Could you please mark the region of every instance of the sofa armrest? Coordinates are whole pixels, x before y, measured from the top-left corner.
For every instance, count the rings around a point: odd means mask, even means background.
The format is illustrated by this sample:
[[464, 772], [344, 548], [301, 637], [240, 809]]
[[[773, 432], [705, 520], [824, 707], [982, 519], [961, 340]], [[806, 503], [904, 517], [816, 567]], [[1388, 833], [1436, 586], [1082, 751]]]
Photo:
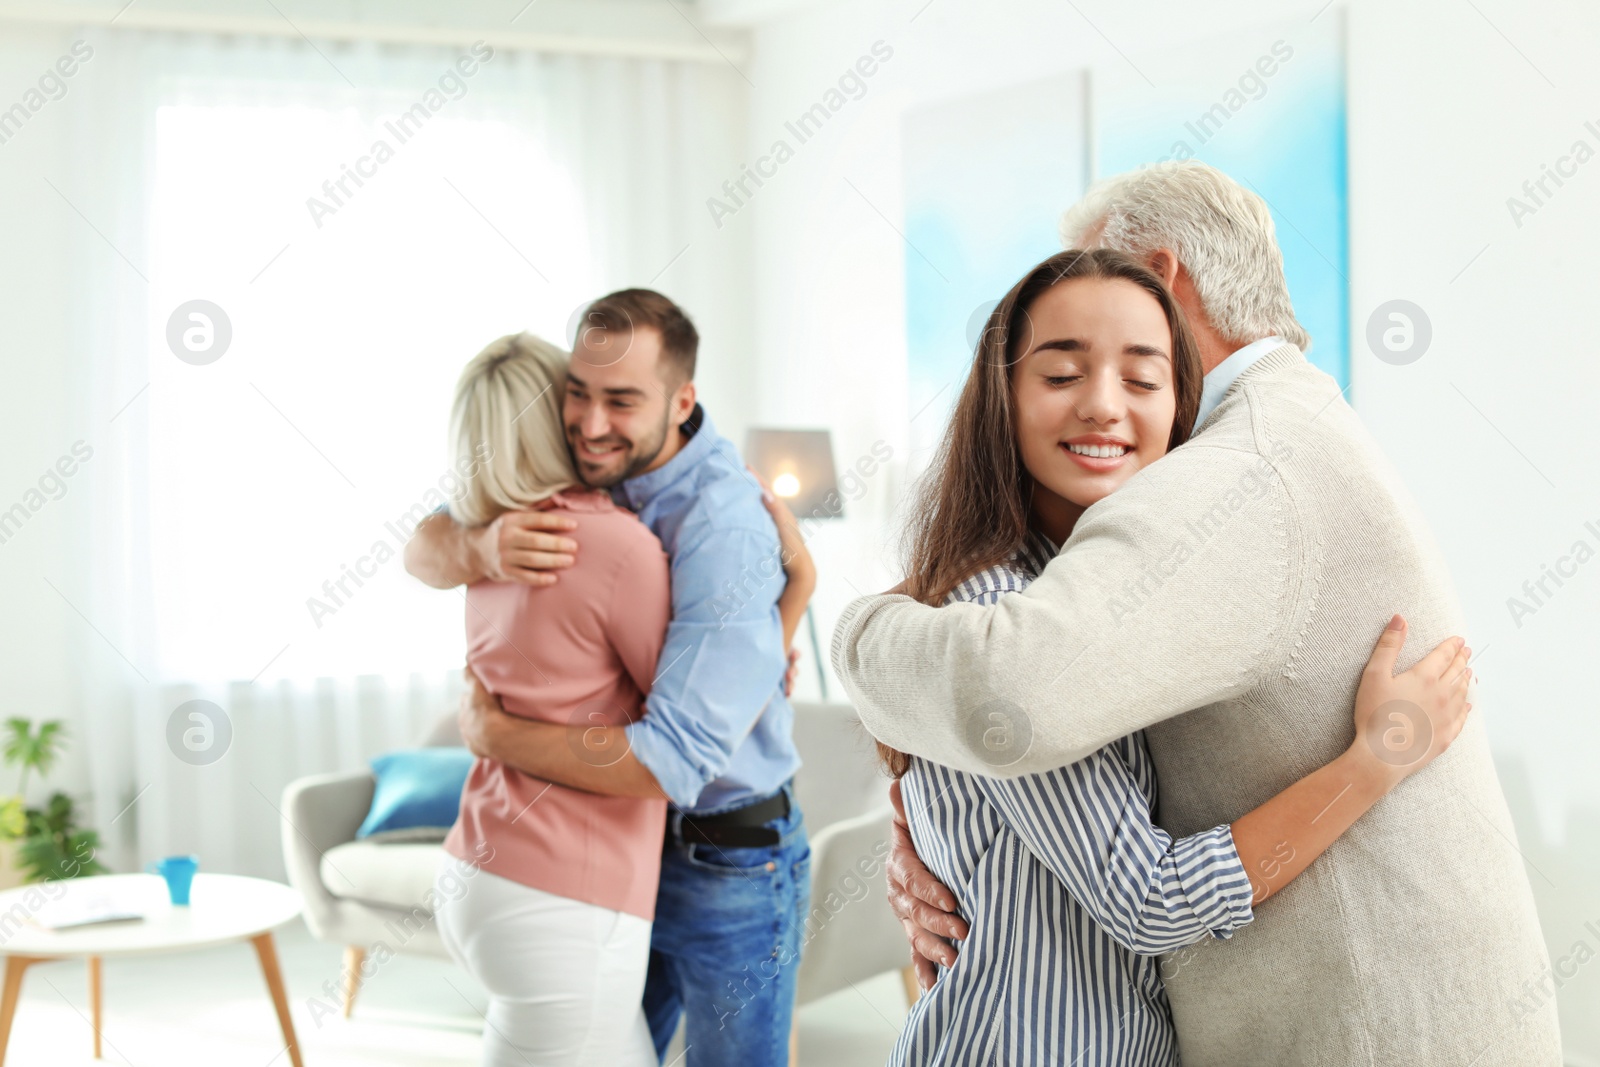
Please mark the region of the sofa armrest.
[[887, 804], [874, 811], [824, 827], [811, 841], [812, 906], [804, 924], [804, 943], [797, 983], [797, 1004], [802, 1005], [864, 979], [908, 965], [909, 951], [902, 928], [887, 903], [885, 865], [891, 839], [893, 810]]
[[285, 788], [281, 804], [283, 853], [289, 882], [302, 896], [307, 924], [318, 937], [336, 924], [337, 901], [322, 882], [320, 868], [323, 853], [334, 846], [354, 840], [356, 831], [369, 812], [375, 789], [375, 779], [370, 771], [363, 770], [303, 777], [292, 782]]

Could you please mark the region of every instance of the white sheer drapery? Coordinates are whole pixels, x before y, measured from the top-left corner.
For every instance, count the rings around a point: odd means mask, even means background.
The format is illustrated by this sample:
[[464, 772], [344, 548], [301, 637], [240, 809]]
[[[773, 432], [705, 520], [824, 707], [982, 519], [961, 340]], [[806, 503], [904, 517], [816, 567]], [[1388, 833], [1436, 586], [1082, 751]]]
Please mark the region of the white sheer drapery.
[[[565, 342], [572, 312], [598, 293], [624, 285], [654, 285], [697, 311], [710, 354], [742, 344], [744, 275], [734, 238], [710, 235], [701, 202], [738, 166], [744, 95], [737, 73], [708, 65], [449, 49], [92, 30], [78, 34], [95, 49], [62, 105], [69, 153], [52, 187], [86, 225], [73, 230], [70, 353], [94, 458], [79, 475], [93, 497], [93, 520], [69, 536], [76, 567], [53, 585], [85, 625], [77, 630], [91, 801], [86, 821], [101, 831], [108, 863], [122, 868], [166, 852], [196, 850], [210, 870], [280, 871], [275, 805], [283, 785], [296, 775], [351, 765], [407, 742], [450, 706], [462, 649], [460, 596], [423, 589], [404, 575], [398, 556], [408, 526], [449, 484], [443, 427], [458, 368], [493, 337], [527, 327]], [[209, 699], [228, 715], [230, 751], [210, 764], [176, 758], [168, 738], [172, 712], [187, 699]], [[172, 312], [194, 299], [222, 308], [232, 333], [226, 352], [210, 364], [178, 357], [168, 340]]]

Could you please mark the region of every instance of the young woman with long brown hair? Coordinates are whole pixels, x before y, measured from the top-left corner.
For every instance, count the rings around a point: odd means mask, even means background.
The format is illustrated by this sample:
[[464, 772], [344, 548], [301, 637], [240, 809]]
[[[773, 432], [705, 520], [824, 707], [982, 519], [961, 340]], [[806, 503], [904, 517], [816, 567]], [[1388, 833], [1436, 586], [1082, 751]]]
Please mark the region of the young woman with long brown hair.
[[[1005, 780], [958, 771], [879, 746], [885, 767], [898, 779], [917, 855], [955, 894], [969, 932], [955, 961], [917, 1003], [889, 1062], [897, 1064], [1177, 1065], [1178, 1045], [1156, 955], [1231, 933], [1254, 918], [1253, 908], [1298, 875], [1382, 795], [1449, 745], [1465, 720], [1469, 649], [1452, 637], [1403, 675], [1392, 674], [1406, 631], [1397, 615], [1378, 643], [1355, 699], [1356, 739], [1347, 752], [1229, 825], [1174, 840], [1152, 822], [1157, 777], [1141, 733], [1122, 738], [1079, 762], [1044, 774]], [[1083, 512], [1187, 439], [1199, 409], [1202, 375], [1195, 345], [1176, 303], [1155, 274], [1116, 251], [1071, 251], [1051, 256], [1019, 281], [992, 313], [935, 463], [920, 485], [912, 512], [908, 577], [902, 591], [932, 606], [961, 600], [988, 603], [1024, 588], [1053, 558]], [[1402, 767], [1383, 757], [1384, 705], [1404, 700], [1426, 714], [1434, 740], [1422, 757]], [[1008, 731], [1026, 730], [1026, 708], [973, 708], [975, 729], [998, 732], [996, 765], [1006, 762]], [[1323, 806], [1328, 783], [1347, 779], [1360, 784]]]

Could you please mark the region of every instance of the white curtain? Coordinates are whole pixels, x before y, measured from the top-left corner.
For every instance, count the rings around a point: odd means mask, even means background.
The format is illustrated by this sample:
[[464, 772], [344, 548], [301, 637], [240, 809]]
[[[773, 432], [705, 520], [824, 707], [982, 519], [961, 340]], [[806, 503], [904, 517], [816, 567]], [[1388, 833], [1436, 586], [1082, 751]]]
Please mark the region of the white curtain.
[[[705, 337], [701, 363], [726, 369], [700, 385], [713, 406], [740, 398], [748, 284], [740, 238], [712, 232], [702, 203], [739, 164], [745, 88], [734, 71], [709, 65], [430, 48], [95, 30], [78, 33], [94, 50], [61, 106], [72, 128], [53, 189], [72, 211], [69, 354], [94, 457], [80, 472], [93, 497], [92, 520], [69, 534], [76, 567], [53, 586], [74, 613], [91, 802], [85, 820], [103, 833], [105, 862], [122, 870], [170, 851], [198, 851], [207, 869], [279, 874], [277, 804], [284, 783], [301, 774], [359, 765], [378, 752], [412, 742], [452, 706], [463, 646], [460, 594], [428, 591], [404, 575], [398, 555], [409, 526], [450, 484], [443, 426], [458, 368], [493, 337], [527, 328], [565, 342], [572, 313], [595, 295], [626, 284], [658, 287], [694, 311]], [[168, 735], [174, 711], [195, 698], [220, 707], [232, 734], [226, 754], [210, 763], [178, 752]], [[203, 318], [177, 317], [192, 345], [216, 344], [224, 315], [231, 340], [215, 361], [168, 339], [172, 316], [196, 300]]]

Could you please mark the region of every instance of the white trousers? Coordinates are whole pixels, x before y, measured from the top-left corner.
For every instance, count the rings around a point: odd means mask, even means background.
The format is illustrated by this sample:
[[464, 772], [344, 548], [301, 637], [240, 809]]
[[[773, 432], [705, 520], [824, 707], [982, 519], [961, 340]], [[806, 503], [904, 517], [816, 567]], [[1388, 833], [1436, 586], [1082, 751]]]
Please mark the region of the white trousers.
[[601, 1064], [628, 1067], [654, 1067], [658, 1062], [642, 1007], [651, 938], [651, 923], [639, 917], [553, 895], [469, 866], [452, 857], [436, 879], [438, 931], [450, 953], [489, 993], [482, 1062], [485, 1067], [575, 1067]]

